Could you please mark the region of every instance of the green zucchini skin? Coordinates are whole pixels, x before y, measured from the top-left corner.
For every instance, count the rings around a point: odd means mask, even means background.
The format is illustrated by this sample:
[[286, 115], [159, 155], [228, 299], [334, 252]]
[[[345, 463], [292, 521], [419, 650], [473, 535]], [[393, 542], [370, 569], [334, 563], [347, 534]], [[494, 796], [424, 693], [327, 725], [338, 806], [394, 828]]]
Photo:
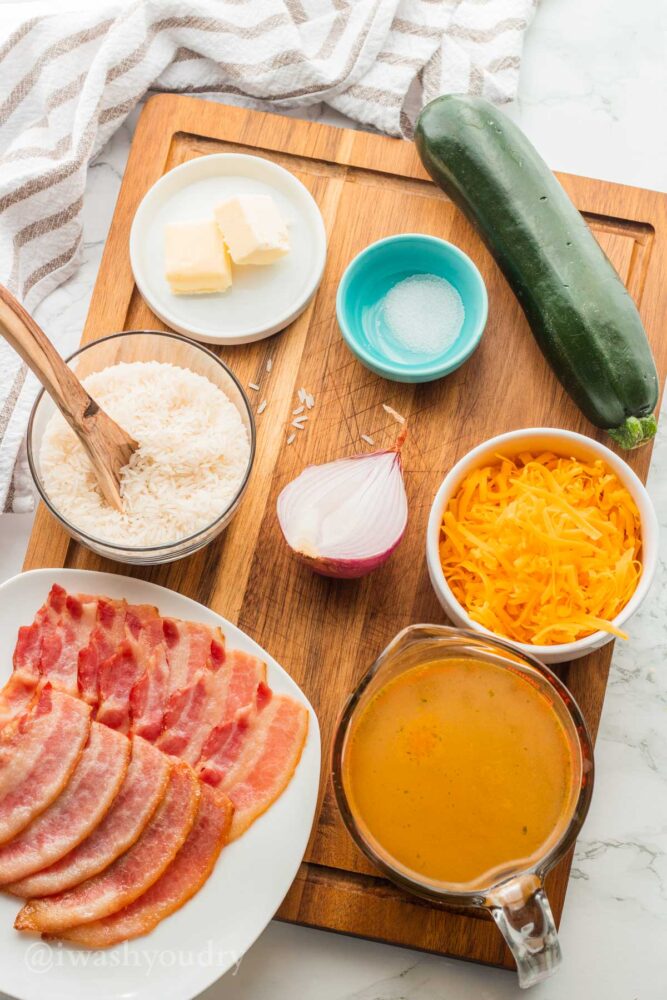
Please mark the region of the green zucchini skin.
[[651, 350], [635, 304], [580, 214], [530, 142], [508, 117], [484, 100], [459, 94], [436, 98], [421, 111], [414, 138], [422, 162], [433, 179], [462, 210], [485, 241], [521, 305], [540, 348], [567, 392], [594, 426], [608, 430], [623, 447], [635, 447], [656, 433], [654, 411], [658, 397], [658, 378]]

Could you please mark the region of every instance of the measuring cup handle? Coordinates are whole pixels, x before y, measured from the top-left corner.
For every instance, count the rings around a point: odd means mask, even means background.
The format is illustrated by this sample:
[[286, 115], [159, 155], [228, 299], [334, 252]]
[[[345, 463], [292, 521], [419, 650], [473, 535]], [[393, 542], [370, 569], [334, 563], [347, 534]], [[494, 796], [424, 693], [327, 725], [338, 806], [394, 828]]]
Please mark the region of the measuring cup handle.
[[522, 875], [510, 880], [493, 890], [487, 900], [487, 905], [516, 961], [519, 987], [528, 988], [549, 977], [556, 971], [561, 961], [561, 952], [554, 919], [541, 881], [536, 875]]

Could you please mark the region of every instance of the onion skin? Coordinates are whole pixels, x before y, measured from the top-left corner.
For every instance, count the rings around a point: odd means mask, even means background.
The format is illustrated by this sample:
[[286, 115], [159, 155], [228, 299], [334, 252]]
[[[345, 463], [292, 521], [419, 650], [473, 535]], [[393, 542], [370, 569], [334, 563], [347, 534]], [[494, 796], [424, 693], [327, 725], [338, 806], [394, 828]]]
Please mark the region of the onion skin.
[[369, 574], [386, 562], [398, 546], [405, 532], [405, 528], [391, 547], [384, 552], [372, 557], [364, 559], [351, 560], [309, 556], [294, 549], [291, 549], [301, 562], [314, 572], [330, 578], [345, 579], [357, 579]]

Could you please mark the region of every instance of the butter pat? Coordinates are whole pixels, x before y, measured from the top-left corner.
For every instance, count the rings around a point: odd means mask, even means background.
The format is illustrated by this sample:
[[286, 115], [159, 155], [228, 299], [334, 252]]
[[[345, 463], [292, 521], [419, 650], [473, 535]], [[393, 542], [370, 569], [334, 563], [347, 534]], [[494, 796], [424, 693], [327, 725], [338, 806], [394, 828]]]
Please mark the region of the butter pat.
[[214, 219], [198, 222], [175, 223], [165, 226], [165, 267], [166, 277], [174, 294], [190, 294], [222, 292], [232, 285], [231, 262], [220, 231]]
[[287, 227], [273, 199], [267, 195], [239, 195], [219, 204], [215, 210], [215, 217], [233, 261], [236, 265], [264, 265], [272, 263], [289, 252], [290, 247]]

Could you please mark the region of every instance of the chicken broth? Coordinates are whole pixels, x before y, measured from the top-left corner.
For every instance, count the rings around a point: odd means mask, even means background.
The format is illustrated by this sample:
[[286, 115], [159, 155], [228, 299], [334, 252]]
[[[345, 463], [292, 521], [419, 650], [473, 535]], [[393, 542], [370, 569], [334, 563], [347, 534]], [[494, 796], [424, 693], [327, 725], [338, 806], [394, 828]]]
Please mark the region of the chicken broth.
[[546, 692], [518, 669], [478, 659], [447, 658], [411, 668], [387, 683], [363, 708], [351, 727], [343, 758], [343, 777], [352, 813], [377, 852], [393, 864], [428, 881], [457, 885], [467, 890], [489, 886], [497, 874], [523, 868], [544, 855], [564, 831], [576, 803], [580, 781], [580, 758]]

